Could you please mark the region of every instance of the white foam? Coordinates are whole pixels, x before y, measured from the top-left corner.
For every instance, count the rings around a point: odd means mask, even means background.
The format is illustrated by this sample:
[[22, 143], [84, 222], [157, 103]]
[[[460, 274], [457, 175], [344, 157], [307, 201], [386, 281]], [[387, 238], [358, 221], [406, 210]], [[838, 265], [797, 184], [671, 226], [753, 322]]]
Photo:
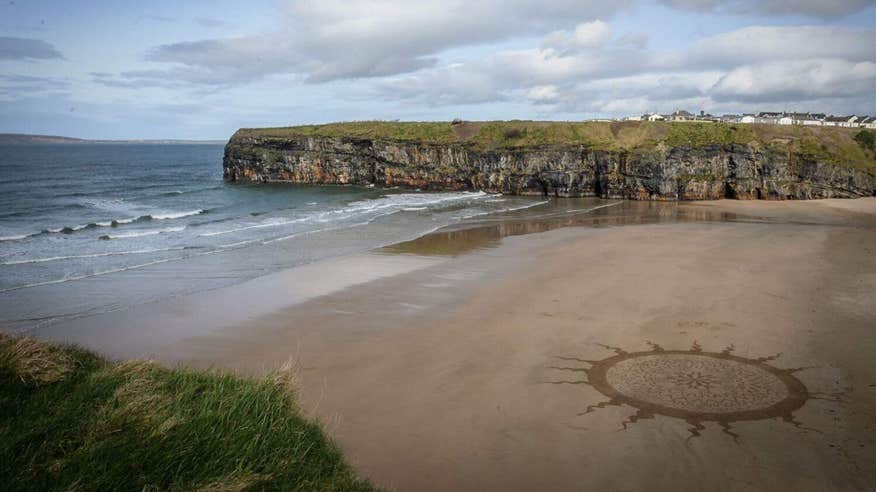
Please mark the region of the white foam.
[[102, 238], [111, 239], [125, 239], [132, 238], [149, 236], [168, 233], [179, 232], [185, 229], [184, 225], [179, 227], [175, 227], [169, 228], [148, 230], [114, 235], [110, 235], [102, 236]]
[[136, 250], [115, 252], [110, 252], [90, 254], [61, 256], [9, 261], [0, 263], [0, 265], [15, 265], [39, 263], [75, 259], [97, 258], [101, 257], [146, 254], [164, 252], [184, 250], [184, 247], [176, 247], [174, 248], [163, 248]]
[[261, 223], [248, 225], [241, 227], [226, 230], [204, 233], [200, 234], [199, 237], [210, 237], [228, 234], [247, 230], [263, 228], [276, 227], [298, 223], [303, 222], [311, 218], [312, 216], [290, 220], [272, 219], [268, 221]]
[[487, 211], [466, 215], [456, 217], [458, 218], [465, 219], [469, 219], [475, 217], [494, 214], [510, 212], [522, 210], [532, 208], [549, 203], [549, 200], [542, 201], [533, 203], [520, 206], [501, 209], [491, 211]]
[[198, 209], [198, 210], [179, 212], [173, 212], [154, 214], [148, 215], [154, 220], [159, 220], [176, 219], [205, 213], [207, 211], [204, 209]]
[[26, 234], [22, 235], [19, 235], [0, 237], [0, 241], [12, 241], [24, 239], [31, 236], [31, 234]]

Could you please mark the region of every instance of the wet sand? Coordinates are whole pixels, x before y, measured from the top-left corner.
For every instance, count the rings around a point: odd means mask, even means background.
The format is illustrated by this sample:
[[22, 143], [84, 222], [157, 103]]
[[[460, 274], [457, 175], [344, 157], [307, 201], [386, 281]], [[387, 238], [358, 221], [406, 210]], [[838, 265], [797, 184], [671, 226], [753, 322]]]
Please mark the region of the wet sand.
[[[876, 198], [852, 201], [647, 204], [624, 202], [585, 216], [565, 212], [523, 221], [484, 222], [481, 227], [446, 231], [347, 260], [341, 271], [359, 271], [368, 264], [384, 274], [360, 276], [285, 303], [274, 291], [272, 300], [210, 330], [189, 329], [201, 311], [182, 309], [176, 318], [163, 318], [164, 330], [178, 332], [163, 343], [132, 343], [105, 350], [111, 354], [150, 353], [166, 362], [263, 373], [294, 357], [300, 367], [302, 408], [325, 423], [359, 473], [392, 490], [871, 490], [876, 482], [876, 368], [876, 202]], [[686, 393], [693, 417], [672, 416], [613, 401], [602, 389], [586, 384], [592, 362], [639, 350], [663, 358], [662, 351], [684, 351], [679, 357], [696, 358], [702, 353], [724, 354], [756, 372], [760, 363], [792, 376], [806, 387], [803, 401], [788, 413], [741, 421], [711, 420], [701, 411], [709, 401], [710, 374], [692, 382], [707, 389]], [[319, 281], [332, 266], [319, 264], [287, 272], [271, 286], [282, 291]], [[259, 291], [251, 285], [221, 294], [222, 304], [251, 303]], [[81, 325], [78, 341], [93, 346], [108, 335]], [[743, 392], [740, 398], [755, 406], [777, 395]], [[673, 398], [671, 384], [659, 379], [656, 398]], [[167, 310], [155, 305], [136, 314], [142, 321]], [[646, 374], [608, 373], [613, 378], [652, 377]]]
[[[673, 222], [617, 227], [605, 216], [601, 227], [545, 228], [543, 233], [524, 235], [520, 224], [444, 233], [390, 249], [384, 253], [450, 256], [452, 261], [354, 286], [263, 317], [245, 327], [184, 342], [163, 355], [167, 360], [259, 372], [295, 356], [301, 366], [303, 406], [328, 424], [358, 470], [381, 485], [400, 490], [669, 489], [751, 490], [774, 488], [862, 490], [876, 484], [876, 368], [871, 359], [876, 350], [876, 259], [873, 255], [875, 201], [790, 203], [718, 202], [681, 205], [690, 215], [720, 213], [739, 222]], [[550, 384], [582, 381], [583, 367], [557, 357], [599, 360], [615, 354], [600, 343], [629, 351], [650, 350], [647, 341], [667, 349], [688, 350], [695, 344], [715, 353], [732, 346], [737, 356], [753, 359], [782, 353], [769, 363], [778, 368], [812, 367], [794, 373], [812, 395], [788, 422], [778, 418], [734, 423], [730, 434], [708, 421], [697, 437], [686, 420], [658, 415], [629, 424], [637, 409], [622, 405], [584, 411], [607, 397], [586, 384]]]

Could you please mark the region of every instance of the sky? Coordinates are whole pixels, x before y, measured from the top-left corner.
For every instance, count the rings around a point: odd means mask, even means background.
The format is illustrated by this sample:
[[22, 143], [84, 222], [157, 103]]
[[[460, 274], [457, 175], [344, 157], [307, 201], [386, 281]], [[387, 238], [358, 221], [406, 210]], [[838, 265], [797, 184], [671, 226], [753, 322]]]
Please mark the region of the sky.
[[481, 120], [514, 119], [579, 120], [678, 110], [718, 114], [769, 111], [822, 112], [832, 114], [876, 114], [876, 0], [248, 0], [131, 1], [115, 0], [0, 0], [0, 132], [48, 134], [88, 138], [226, 139], [239, 127], [279, 126], [358, 120]]

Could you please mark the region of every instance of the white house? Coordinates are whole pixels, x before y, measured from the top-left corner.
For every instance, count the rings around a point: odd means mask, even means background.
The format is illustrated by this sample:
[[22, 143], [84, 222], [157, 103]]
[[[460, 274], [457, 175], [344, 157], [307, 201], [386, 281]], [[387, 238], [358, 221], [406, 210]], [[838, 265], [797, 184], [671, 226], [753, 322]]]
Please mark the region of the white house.
[[777, 124], [782, 117], [785, 116], [784, 113], [774, 112], [762, 112], [757, 115], [756, 122], [758, 123], [773, 124]]
[[822, 126], [823, 122], [826, 117], [826, 115], [822, 113], [807, 113], [805, 116], [799, 119], [798, 123], [807, 126]]
[[758, 121], [756, 116], [752, 114], [744, 114], [740, 119], [740, 123], [755, 123]]
[[794, 124], [794, 119], [790, 116], [783, 116], [776, 121], [780, 125], [790, 125]]
[[858, 122], [858, 124], [861, 128], [876, 129], [876, 117], [861, 117]]
[[858, 118], [858, 117], [854, 115], [851, 115], [846, 121], [839, 125], [839, 126], [848, 127], [855, 127], [860, 126], [857, 124]]
[[669, 116], [669, 121], [693, 121], [696, 119], [694, 115], [684, 110], [677, 110], [670, 115]]
[[647, 114], [643, 115], [643, 119], [649, 121], [664, 121], [666, 118], [662, 115], [654, 113], [655, 114]]
[[824, 119], [824, 126], [845, 126], [845, 123], [849, 121], [853, 117], [849, 116], [830, 116]]

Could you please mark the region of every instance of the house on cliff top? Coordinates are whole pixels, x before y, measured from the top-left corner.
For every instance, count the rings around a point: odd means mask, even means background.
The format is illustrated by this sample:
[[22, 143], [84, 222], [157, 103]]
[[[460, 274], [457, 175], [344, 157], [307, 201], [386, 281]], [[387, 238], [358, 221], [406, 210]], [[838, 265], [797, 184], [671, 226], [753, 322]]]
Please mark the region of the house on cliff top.
[[696, 119], [694, 115], [684, 110], [677, 110], [670, 115], [669, 116], [669, 121], [693, 121]]

